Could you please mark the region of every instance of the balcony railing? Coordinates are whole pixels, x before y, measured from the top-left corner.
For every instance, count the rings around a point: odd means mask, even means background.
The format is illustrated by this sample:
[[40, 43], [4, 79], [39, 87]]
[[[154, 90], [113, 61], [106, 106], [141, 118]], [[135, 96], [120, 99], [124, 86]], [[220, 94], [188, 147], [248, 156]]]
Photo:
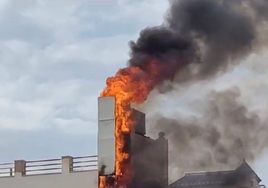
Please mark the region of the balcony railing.
[[3, 163], [1, 164], [0, 165], [0, 177], [14, 176], [14, 163]]
[[25, 176], [30, 175], [50, 174], [59, 173], [67, 173], [83, 171], [96, 170], [97, 168], [97, 156], [84, 156], [80, 157], [64, 156], [64, 157], [56, 159], [36, 160], [27, 161], [23, 160], [18, 160], [13, 163], [6, 163], [0, 164], [0, 177]]
[[48, 159], [46, 160], [39, 160], [29, 161], [25, 161], [25, 175], [46, 174], [49, 173], [61, 173], [62, 167], [62, 160], [60, 159]]
[[75, 171], [79, 171], [92, 170], [96, 170], [97, 168], [98, 163], [97, 165], [98, 160], [97, 162], [97, 156], [85, 156], [81, 157], [74, 157], [72, 163], [72, 170]]

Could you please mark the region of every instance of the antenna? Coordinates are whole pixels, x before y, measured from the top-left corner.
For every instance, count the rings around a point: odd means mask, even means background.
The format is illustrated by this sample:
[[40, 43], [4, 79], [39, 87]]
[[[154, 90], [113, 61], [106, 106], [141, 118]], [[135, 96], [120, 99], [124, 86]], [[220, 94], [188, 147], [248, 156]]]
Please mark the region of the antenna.
[[241, 143], [241, 148], [242, 146], [241, 150], [242, 148], [242, 154], [243, 158], [242, 161], [245, 162], [246, 162], [246, 156], [244, 148], [244, 145], [242, 141]]

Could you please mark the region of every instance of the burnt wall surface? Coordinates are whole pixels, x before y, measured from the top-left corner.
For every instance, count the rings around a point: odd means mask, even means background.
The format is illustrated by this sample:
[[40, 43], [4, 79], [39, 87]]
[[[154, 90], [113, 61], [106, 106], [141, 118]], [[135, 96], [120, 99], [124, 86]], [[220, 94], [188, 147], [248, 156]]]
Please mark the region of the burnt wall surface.
[[[163, 134], [159, 134], [159, 138], [155, 140], [145, 136], [146, 135], [145, 114], [137, 110], [133, 109], [133, 116], [134, 126], [131, 133], [123, 135], [125, 143], [122, 149], [125, 153], [130, 153], [130, 160], [125, 161], [126, 165], [124, 170], [128, 170], [129, 164], [130, 164], [132, 174], [131, 175], [130, 184], [128, 188], [168, 188], [168, 143]], [[100, 97], [98, 101], [98, 169], [100, 174], [107, 176], [114, 174], [115, 164], [115, 138], [114, 134], [115, 128], [115, 97]]]
[[168, 188], [168, 141], [164, 138], [164, 134], [160, 133], [158, 139], [154, 140], [148, 137], [144, 136], [144, 135], [146, 133], [142, 131], [143, 134], [140, 134], [140, 130], [145, 130], [145, 115], [141, 115], [141, 112], [135, 110], [134, 113], [138, 113], [133, 117], [143, 117], [137, 119], [137, 129], [134, 127], [133, 131], [130, 136], [131, 140], [131, 156], [132, 178], [131, 183], [129, 187], [132, 188]]

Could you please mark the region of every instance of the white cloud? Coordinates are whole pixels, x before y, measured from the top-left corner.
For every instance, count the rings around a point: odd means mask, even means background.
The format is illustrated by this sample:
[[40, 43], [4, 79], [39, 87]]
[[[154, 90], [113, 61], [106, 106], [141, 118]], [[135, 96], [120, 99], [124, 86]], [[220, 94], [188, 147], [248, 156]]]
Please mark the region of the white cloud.
[[141, 1], [134, 2], [116, 1], [112, 2], [88, 1], [52, 1], [48, 0], [36, 1], [20, 1], [10, 0], [1, 2], [0, 7], [1, 11], [0, 26], [0, 81], [1, 85], [0, 92], [0, 129], [25, 130], [45, 129], [55, 127], [67, 133], [96, 133], [97, 103], [97, 98], [100, 92], [105, 85], [105, 78], [113, 75], [118, 68], [125, 65], [128, 58], [128, 41], [137, 38], [138, 31], [148, 25], [160, 24], [168, 2], [163, 0], [147, 2]]
[[169, 4], [168, 1], [164, 0], [154, 1], [156, 0], [140, 1], [128, 1], [120, 0], [122, 1], [118, 1], [119, 9], [119, 13], [108, 17], [104, 15], [103, 16], [104, 18], [105, 16], [107, 20], [114, 22], [115, 21], [128, 21], [133, 22], [137, 21], [139, 22], [146, 27], [149, 26], [153, 26], [157, 25], [162, 24], [164, 15], [165, 15], [167, 9]]

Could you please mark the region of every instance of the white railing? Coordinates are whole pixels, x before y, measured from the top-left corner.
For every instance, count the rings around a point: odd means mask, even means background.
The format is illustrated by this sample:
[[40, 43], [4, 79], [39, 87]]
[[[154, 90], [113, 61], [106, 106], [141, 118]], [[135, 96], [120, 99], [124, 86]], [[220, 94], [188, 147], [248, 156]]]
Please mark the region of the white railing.
[[97, 156], [85, 156], [81, 157], [73, 157], [72, 166], [72, 170], [74, 171], [78, 171], [93, 170], [97, 169], [97, 167], [98, 163], [97, 165], [98, 160]]
[[0, 177], [3, 177], [14, 176], [14, 163], [4, 163], [0, 164]]
[[0, 177], [9, 177], [18, 176], [37, 175], [46, 174], [63, 173], [67, 173], [83, 171], [96, 170], [97, 168], [97, 156], [95, 155], [93, 156], [83, 156], [79, 157], [65, 156], [60, 159], [60, 158], [56, 159], [34, 160], [29, 161], [21, 160], [16, 161], [13, 163], [6, 163], [0, 164]]
[[62, 167], [62, 160], [60, 159], [49, 159], [45, 160], [41, 160], [25, 161], [26, 165], [25, 166], [25, 175], [45, 174], [50, 173], [61, 173]]

